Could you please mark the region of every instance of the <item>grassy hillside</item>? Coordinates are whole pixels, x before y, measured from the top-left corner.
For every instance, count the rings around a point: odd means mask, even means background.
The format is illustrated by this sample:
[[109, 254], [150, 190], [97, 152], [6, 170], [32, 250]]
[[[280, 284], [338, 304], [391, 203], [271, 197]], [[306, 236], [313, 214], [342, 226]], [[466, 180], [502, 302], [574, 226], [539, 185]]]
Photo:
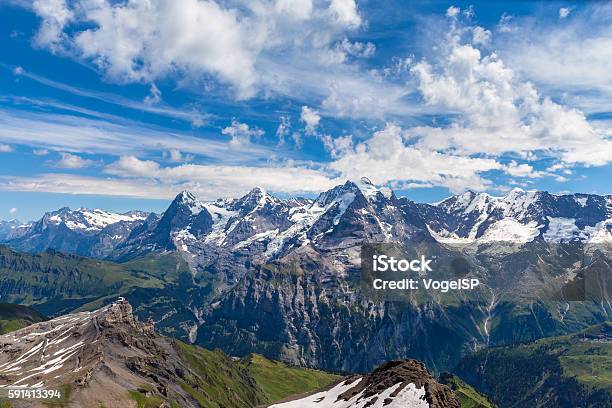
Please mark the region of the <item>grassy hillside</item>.
[[14, 304], [4, 303], [0, 303], [0, 334], [4, 334], [47, 319], [46, 317], [35, 310], [28, 307]]
[[176, 276], [177, 270], [176, 262], [170, 266], [166, 259], [158, 260], [156, 268], [154, 260], [145, 265], [139, 264], [121, 264], [91, 259], [50, 250], [36, 255], [16, 252], [5, 246], [0, 246], [0, 298], [16, 303], [28, 305], [37, 305], [37, 309], [46, 314], [52, 316], [63, 314], [90, 303], [92, 308], [100, 306], [95, 301], [109, 297], [113, 298], [136, 288], [146, 288], [150, 289], [163, 288], [166, 283], [160, 278], [152, 274], [162, 275], [164, 267], [173, 273], [169, 276]]
[[183, 359], [187, 361], [197, 374], [197, 377], [187, 378], [179, 385], [190, 394], [204, 407], [232, 407], [237, 405], [237, 401], [243, 401], [238, 406], [251, 407], [276, 401], [289, 396], [315, 390], [328, 385], [339, 380], [340, 376], [315, 370], [287, 366], [281, 363], [268, 360], [258, 355], [252, 355], [241, 360], [234, 360], [218, 350], [212, 351], [196, 346], [177, 341], [175, 345]]
[[250, 373], [264, 393], [267, 402], [272, 402], [277, 401], [291, 395], [299, 394], [322, 388], [339, 381], [342, 377], [337, 375], [318, 370], [303, 368], [291, 367], [279, 362], [270, 360], [258, 354], [253, 354], [244, 358], [240, 362]]
[[607, 322], [571, 335], [546, 338], [535, 342], [513, 346], [486, 349], [464, 359], [458, 366], [457, 373], [490, 397], [502, 407], [522, 407], [526, 406], [563, 408], [564, 407], [612, 407], [612, 393], [612, 322]]
[[447, 385], [454, 391], [459, 399], [462, 408], [496, 408], [497, 406], [486, 397], [464, 381], [462, 379], [455, 375], [447, 373], [443, 373], [439, 379], [440, 383]]

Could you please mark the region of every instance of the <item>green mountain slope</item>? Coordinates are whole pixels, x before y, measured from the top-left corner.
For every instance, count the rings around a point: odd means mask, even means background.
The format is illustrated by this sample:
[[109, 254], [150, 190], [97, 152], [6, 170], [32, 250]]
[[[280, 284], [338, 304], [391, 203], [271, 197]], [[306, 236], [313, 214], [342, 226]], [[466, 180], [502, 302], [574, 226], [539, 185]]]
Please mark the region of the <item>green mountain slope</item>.
[[487, 397], [480, 393], [467, 383], [457, 376], [449, 373], [443, 373], [440, 377], [439, 382], [448, 386], [454, 391], [459, 399], [462, 408], [496, 408], [497, 406], [487, 398]]
[[47, 319], [45, 316], [33, 309], [25, 306], [7, 303], [0, 303], [0, 335], [13, 331], [37, 322], [43, 321]]
[[262, 390], [265, 396], [266, 402], [272, 402], [277, 401], [291, 395], [295, 395], [326, 387], [341, 380], [342, 376], [318, 370], [289, 366], [277, 361], [270, 360], [258, 354], [252, 354], [240, 360], [240, 363], [247, 369]]
[[571, 335], [547, 338], [531, 343], [513, 346], [485, 349], [463, 359], [456, 370], [457, 374], [489, 396], [502, 407], [517, 408], [526, 406], [559, 408], [568, 407], [612, 407], [612, 322], [607, 322]]
[[[296, 367], [290, 367], [282, 363], [270, 360], [258, 355], [252, 355], [239, 360], [233, 360], [220, 351], [212, 351], [177, 341], [176, 344], [180, 354], [196, 373], [201, 381], [196, 381], [196, 385], [185, 383], [180, 385], [205, 407], [222, 407], [235, 405], [235, 394], [243, 401], [249, 401], [256, 405], [274, 402], [289, 396], [312, 391], [324, 387], [340, 380], [340, 376], [316, 370]], [[232, 393], [227, 392], [232, 389]]]

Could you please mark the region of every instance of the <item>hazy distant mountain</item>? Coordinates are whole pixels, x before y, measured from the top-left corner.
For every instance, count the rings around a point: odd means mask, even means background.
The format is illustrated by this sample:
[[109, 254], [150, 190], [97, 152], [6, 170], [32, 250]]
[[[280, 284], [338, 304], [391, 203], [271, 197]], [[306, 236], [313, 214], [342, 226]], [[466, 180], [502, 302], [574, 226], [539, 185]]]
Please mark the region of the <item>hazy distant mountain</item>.
[[5, 236], [2, 240], [19, 250], [35, 253], [50, 249], [87, 256], [99, 258], [105, 258], [113, 251], [117, 244], [125, 240], [133, 229], [144, 221], [149, 213], [137, 211], [119, 214], [98, 209], [90, 210], [83, 208], [72, 210], [66, 207], [59, 210], [47, 213], [39, 220], [19, 228], [19, 233]]

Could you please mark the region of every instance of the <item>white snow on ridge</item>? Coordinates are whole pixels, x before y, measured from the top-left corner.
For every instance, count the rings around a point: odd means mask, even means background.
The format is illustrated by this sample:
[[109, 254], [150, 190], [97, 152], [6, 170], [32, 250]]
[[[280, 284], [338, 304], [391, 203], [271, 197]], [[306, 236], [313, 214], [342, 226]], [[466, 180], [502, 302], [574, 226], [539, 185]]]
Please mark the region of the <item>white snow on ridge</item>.
[[317, 393], [297, 400], [271, 405], [270, 408], [381, 408], [429, 408], [429, 405], [425, 399], [425, 388], [418, 388], [413, 384], [409, 384], [398, 392], [396, 396], [390, 396], [399, 389], [401, 383], [396, 384], [386, 389], [382, 392], [368, 397], [363, 397], [363, 391], [348, 400], [339, 399], [340, 395], [359, 384], [361, 378], [351, 383], [343, 382], [337, 385], [330, 390]]
[[485, 242], [493, 242], [506, 241], [522, 243], [530, 242], [538, 236], [540, 232], [541, 225], [538, 225], [536, 221], [531, 221], [526, 224], [522, 224], [513, 218], [504, 218], [490, 226], [479, 240]]
[[368, 178], [362, 176], [362, 178], [354, 182], [358, 187], [362, 193], [367, 199], [371, 200], [376, 198], [379, 192], [387, 199], [391, 198], [392, 194], [392, 190], [386, 187], [379, 188], [374, 185]]
[[85, 208], [80, 208], [76, 210], [49, 216], [48, 221], [56, 225], [63, 223], [71, 230], [92, 232], [90, 231], [99, 231], [108, 226], [123, 221], [132, 222], [146, 219], [146, 214], [138, 212], [129, 212], [124, 214], [114, 213], [99, 209], [90, 210]]
[[571, 218], [553, 217], [547, 217], [549, 221], [548, 230], [543, 235], [546, 240], [552, 242], [568, 242], [578, 237], [580, 231], [575, 223], [575, 219]]
[[582, 207], [586, 207], [587, 205], [588, 197], [574, 197], [574, 200]]

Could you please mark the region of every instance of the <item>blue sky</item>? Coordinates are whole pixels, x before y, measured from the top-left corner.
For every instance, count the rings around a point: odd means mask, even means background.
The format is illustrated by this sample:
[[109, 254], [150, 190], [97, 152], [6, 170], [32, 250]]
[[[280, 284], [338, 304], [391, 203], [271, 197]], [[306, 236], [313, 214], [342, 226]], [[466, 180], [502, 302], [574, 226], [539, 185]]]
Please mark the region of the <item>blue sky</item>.
[[175, 193], [188, 188], [204, 199], [239, 196], [258, 184], [279, 195], [312, 195], [347, 180], [367, 176], [376, 184], [392, 186], [398, 194], [420, 201], [433, 201], [469, 189], [500, 195], [512, 188], [608, 194], [612, 155], [612, 69], [612, 4], [604, 2], [426, 2], [330, 0], [162, 1], [8, 0], [0, 5], [0, 219], [31, 219], [57, 207], [100, 207], [119, 212], [135, 208], [162, 211]]

